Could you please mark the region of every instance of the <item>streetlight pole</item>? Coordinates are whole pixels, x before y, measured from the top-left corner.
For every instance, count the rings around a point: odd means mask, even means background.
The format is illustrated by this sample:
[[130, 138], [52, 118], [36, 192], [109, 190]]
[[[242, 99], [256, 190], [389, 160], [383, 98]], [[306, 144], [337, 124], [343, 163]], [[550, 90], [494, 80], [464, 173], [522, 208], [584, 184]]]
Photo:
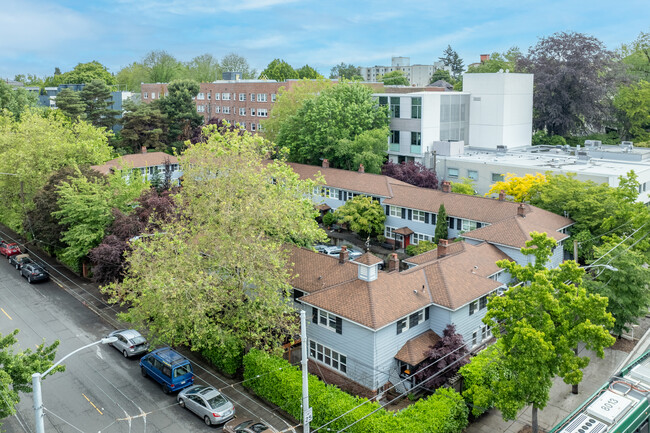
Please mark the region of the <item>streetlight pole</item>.
[[33, 394], [35, 417], [36, 433], [44, 433], [43, 408], [41, 386], [41, 380], [55, 368], [68, 358], [80, 351], [99, 344], [106, 344], [116, 342], [118, 337], [107, 337], [100, 340], [82, 347], [70, 353], [57, 362], [43, 373], [33, 373], [32, 378]]
[[308, 384], [308, 366], [307, 347], [306, 316], [305, 310], [304, 309], [300, 311], [301, 327], [301, 342], [302, 386], [302, 397], [303, 419], [303, 433], [309, 433], [309, 426], [313, 416], [311, 407], [309, 407]]

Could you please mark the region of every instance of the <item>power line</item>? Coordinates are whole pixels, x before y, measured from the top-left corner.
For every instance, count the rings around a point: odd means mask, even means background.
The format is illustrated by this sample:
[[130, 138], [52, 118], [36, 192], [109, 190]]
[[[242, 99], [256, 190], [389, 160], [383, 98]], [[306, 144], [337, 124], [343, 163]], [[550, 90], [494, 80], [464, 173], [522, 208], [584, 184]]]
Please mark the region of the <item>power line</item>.
[[84, 433], [84, 432], [64, 419], [60, 417], [45, 407], [43, 407], [43, 410], [49, 413], [66, 424], [73, 428], [79, 432]]

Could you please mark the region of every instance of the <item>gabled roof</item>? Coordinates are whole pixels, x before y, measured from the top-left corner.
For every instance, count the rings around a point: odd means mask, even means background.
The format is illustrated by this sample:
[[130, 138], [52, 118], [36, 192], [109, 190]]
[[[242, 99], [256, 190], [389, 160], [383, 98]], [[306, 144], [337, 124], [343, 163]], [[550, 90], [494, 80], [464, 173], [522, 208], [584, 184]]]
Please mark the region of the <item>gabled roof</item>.
[[381, 263], [383, 263], [383, 260], [373, 254], [369, 252], [367, 252], [351, 262], [358, 263], [369, 266], [375, 265]]
[[[405, 263], [415, 265], [422, 265], [422, 264], [434, 261], [438, 259], [438, 248], [434, 248], [434, 249], [418, 255], [410, 257], [404, 260]], [[467, 244], [464, 242], [452, 242], [448, 244], [445, 256], [447, 256], [460, 253], [464, 251]]]
[[537, 208], [529, 206], [529, 211], [524, 217], [516, 216], [498, 222], [463, 234], [464, 238], [486, 241], [492, 243], [499, 244], [516, 248], [521, 248], [525, 246], [526, 241], [531, 240], [530, 232], [534, 231], [541, 232], [545, 232], [557, 241], [565, 240], [570, 235], [556, 231], [564, 226], [557, 227], [565, 223], [567, 219], [555, 214], [547, 215], [550, 213]]
[[376, 280], [368, 282], [357, 278], [357, 265], [349, 262], [339, 264], [338, 259], [304, 249], [291, 247], [292, 273], [298, 276], [290, 282], [297, 289], [309, 293], [300, 299], [308, 304], [328, 311], [372, 329], [378, 329], [433, 303], [454, 310], [502, 286], [502, 283], [486, 278], [500, 270], [495, 261], [509, 258], [494, 246], [484, 243], [475, 246], [466, 244], [461, 252], [403, 272], [379, 272]]
[[170, 164], [177, 164], [178, 160], [175, 156], [167, 154], [163, 152], [150, 152], [142, 153], [125, 155], [109, 161], [102, 165], [91, 166], [90, 167], [103, 174], [110, 174], [111, 169], [118, 170], [122, 169], [124, 167], [141, 168], [162, 165], [169, 161]]
[[425, 353], [428, 349], [436, 344], [441, 338], [436, 333], [431, 330], [427, 330], [427, 331], [407, 341], [395, 356], [395, 358], [412, 366], [416, 366], [426, 359]]
[[348, 190], [381, 197], [389, 197], [393, 196], [392, 185], [408, 185], [408, 184], [390, 177], [382, 175], [352, 171], [308, 165], [296, 163], [287, 163], [302, 179], [313, 178], [320, 172], [326, 181], [326, 186]]

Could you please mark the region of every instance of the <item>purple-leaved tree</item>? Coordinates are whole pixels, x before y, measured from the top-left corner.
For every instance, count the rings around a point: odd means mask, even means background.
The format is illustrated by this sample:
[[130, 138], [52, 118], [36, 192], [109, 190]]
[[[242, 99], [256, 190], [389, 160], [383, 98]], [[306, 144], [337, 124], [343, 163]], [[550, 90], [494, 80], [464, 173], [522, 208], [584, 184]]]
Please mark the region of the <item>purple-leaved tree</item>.
[[414, 162], [410, 162], [398, 164], [388, 161], [382, 167], [381, 174], [400, 180], [413, 185], [425, 188], [436, 189], [438, 188], [438, 180], [436, 174], [420, 163]]
[[423, 385], [427, 388], [437, 388], [443, 385], [447, 380], [455, 375], [461, 367], [469, 362], [467, 358], [468, 353], [462, 335], [456, 333], [454, 324], [450, 324], [443, 330], [443, 337], [425, 352], [427, 358], [417, 366], [415, 376], [418, 383], [427, 382]]

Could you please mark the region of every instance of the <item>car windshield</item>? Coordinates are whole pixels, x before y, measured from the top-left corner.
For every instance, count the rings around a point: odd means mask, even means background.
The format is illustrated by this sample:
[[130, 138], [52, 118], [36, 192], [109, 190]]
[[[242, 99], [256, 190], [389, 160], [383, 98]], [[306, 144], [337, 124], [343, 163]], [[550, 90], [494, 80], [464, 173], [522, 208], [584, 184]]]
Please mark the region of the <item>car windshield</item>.
[[250, 426], [250, 428], [251, 430], [256, 433], [260, 433], [266, 431], [268, 428], [269, 427], [262, 423], [257, 423]]
[[235, 431], [239, 431], [243, 430], [249, 425], [253, 422], [251, 419], [240, 424], [235, 427]]
[[173, 372], [173, 377], [175, 378], [180, 377], [187, 374], [191, 372], [191, 369], [190, 364], [185, 364], [174, 369]]
[[137, 345], [142, 344], [146, 342], [146, 340], [145, 338], [141, 336], [138, 336], [131, 339], [131, 340], [134, 345]]
[[214, 409], [219, 407], [227, 403], [227, 401], [225, 397], [221, 394], [217, 393], [207, 398], [209, 406]]

